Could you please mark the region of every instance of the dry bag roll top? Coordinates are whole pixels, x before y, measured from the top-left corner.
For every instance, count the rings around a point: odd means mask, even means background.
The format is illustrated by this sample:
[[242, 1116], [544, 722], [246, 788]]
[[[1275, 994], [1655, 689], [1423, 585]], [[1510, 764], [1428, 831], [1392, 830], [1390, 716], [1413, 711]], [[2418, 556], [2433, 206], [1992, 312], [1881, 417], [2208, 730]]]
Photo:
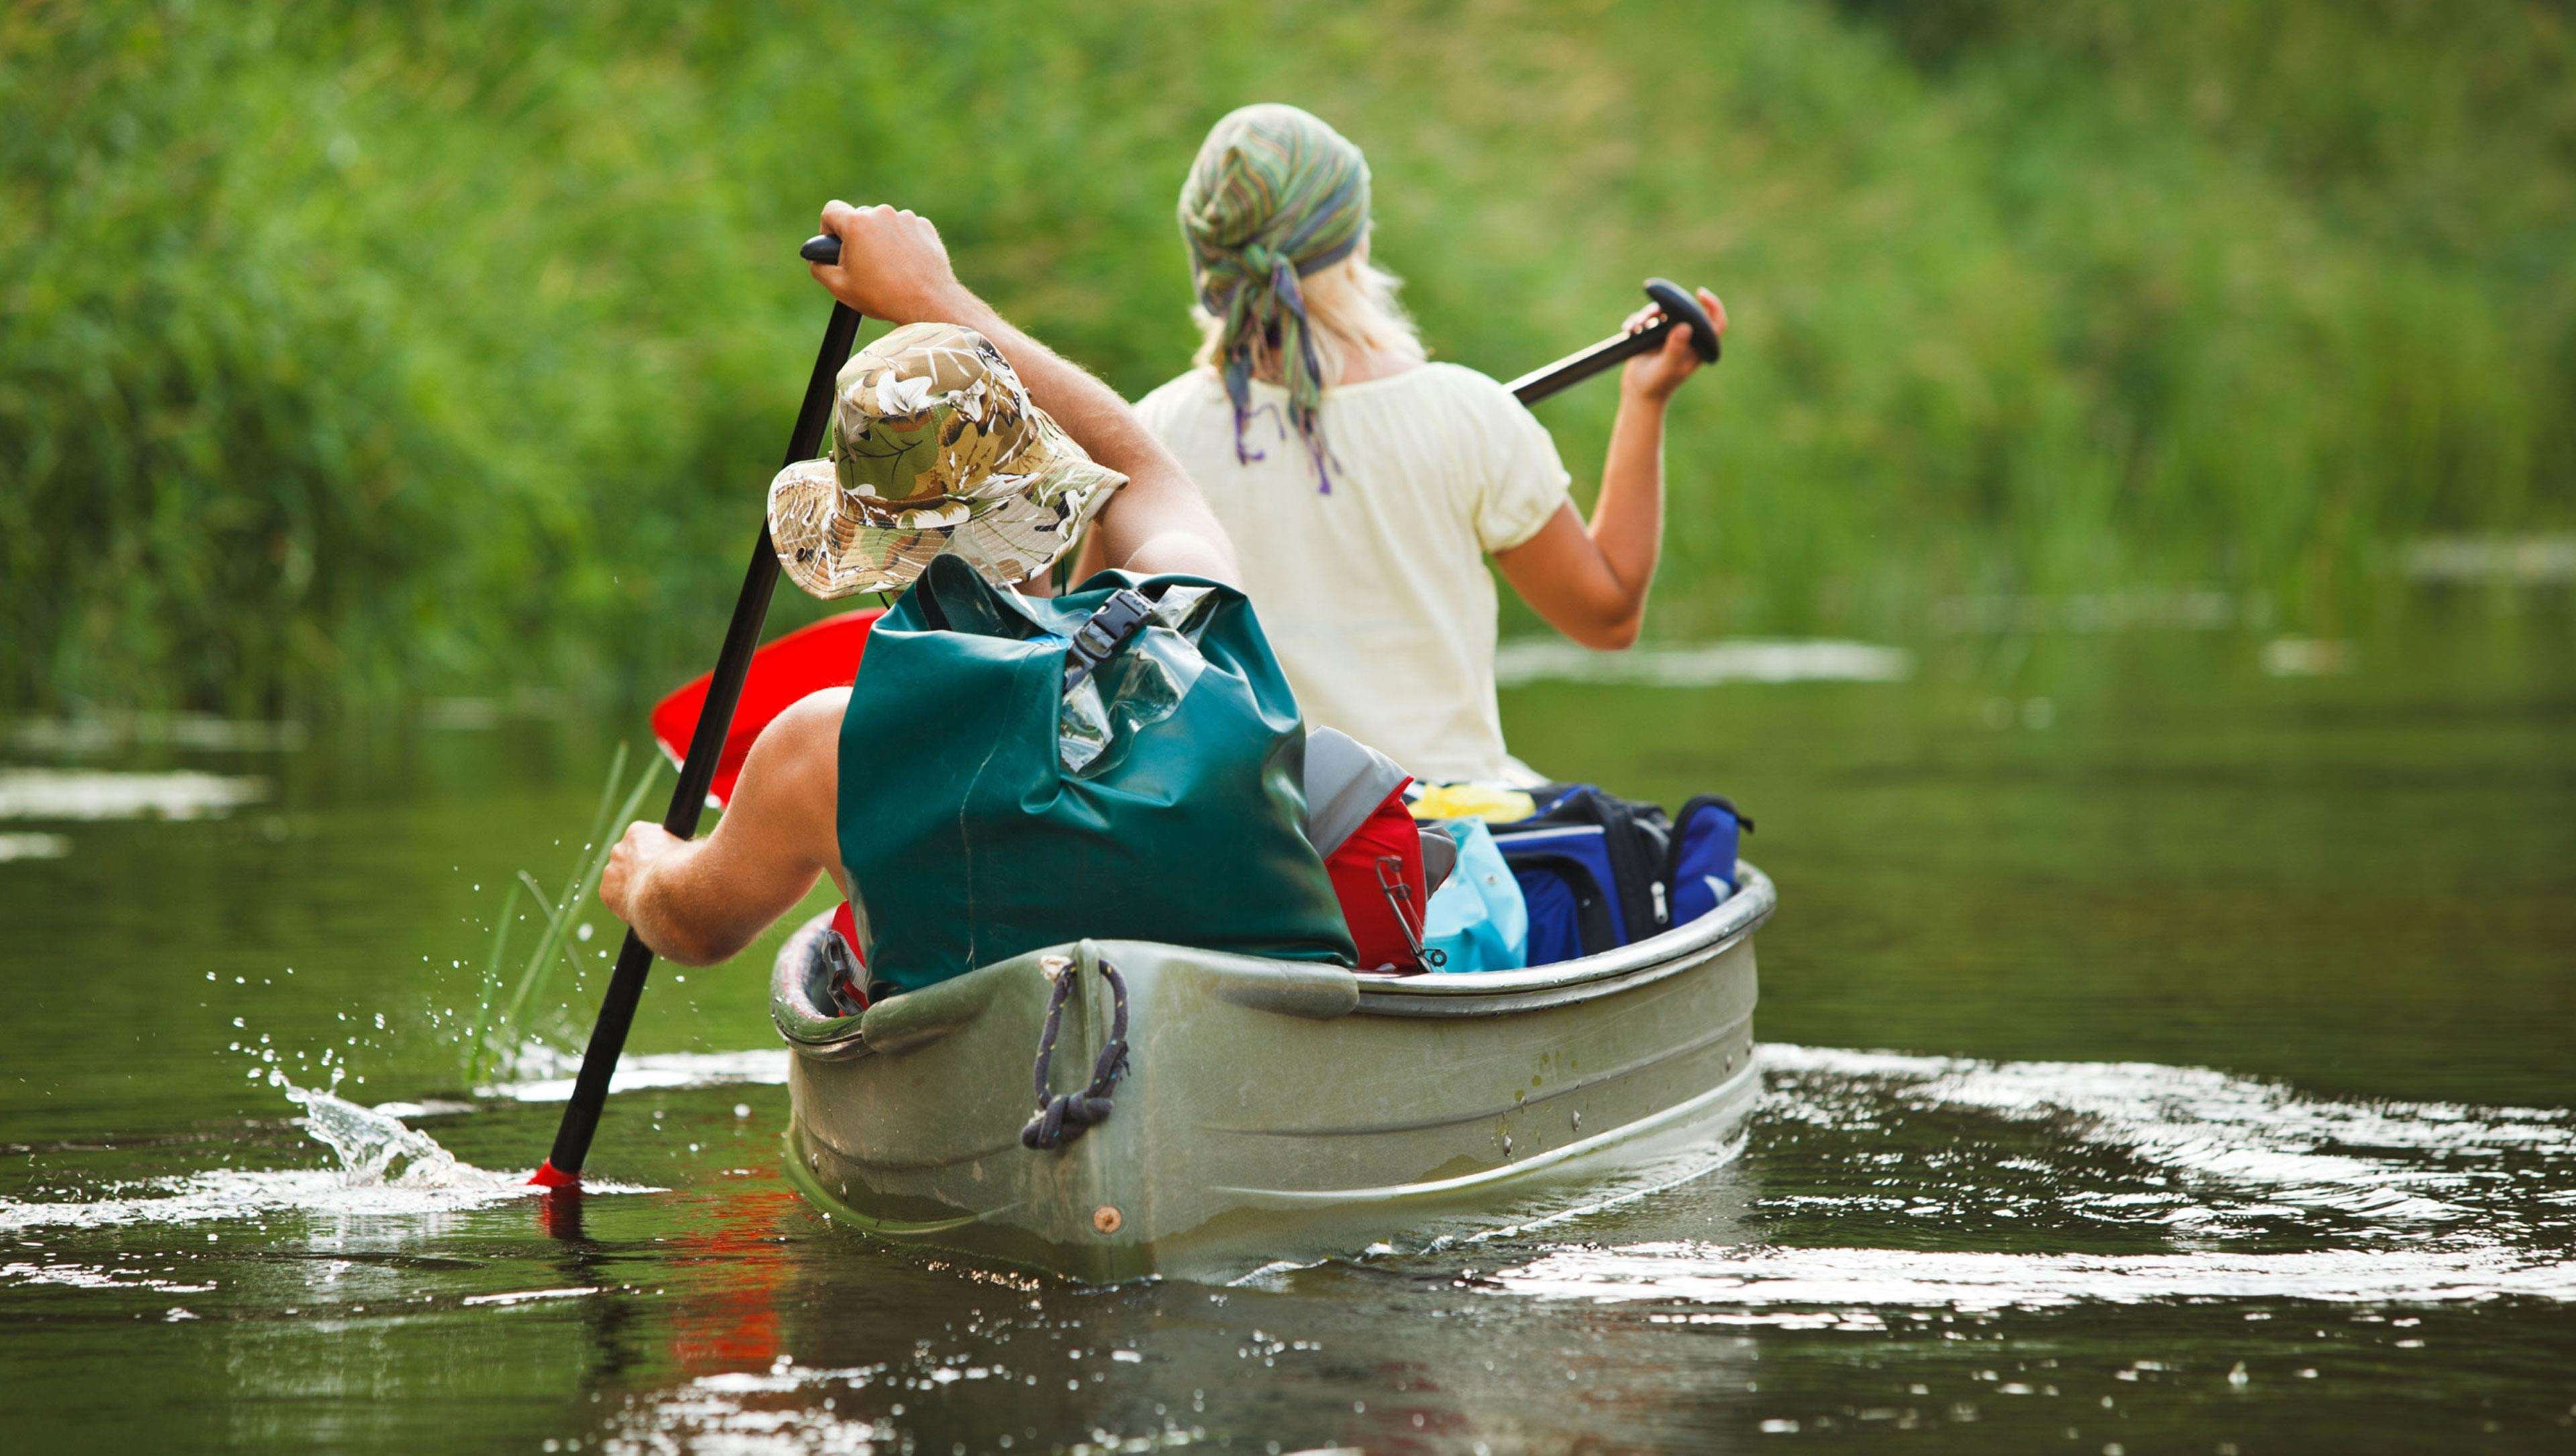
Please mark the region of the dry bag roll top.
[[915, 989], [1025, 952], [1085, 937], [1147, 940], [1242, 954], [1351, 964], [1354, 949], [1323, 862], [1302, 831], [1304, 730], [1290, 689], [1247, 601], [1236, 589], [1202, 579], [1103, 572], [1066, 597], [1035, 599], [990, 586], [961, 560], [938, 557], [874, 629], [842, 724], [837, 836], [867, 932], [870, 972], [895, 989]]

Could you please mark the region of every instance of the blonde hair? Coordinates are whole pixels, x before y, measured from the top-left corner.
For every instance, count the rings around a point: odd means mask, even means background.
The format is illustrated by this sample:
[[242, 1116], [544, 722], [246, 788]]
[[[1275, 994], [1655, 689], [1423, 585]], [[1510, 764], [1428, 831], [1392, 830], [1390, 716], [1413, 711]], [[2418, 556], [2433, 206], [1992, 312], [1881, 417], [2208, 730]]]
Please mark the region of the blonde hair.
[[[1365, 240], [1349, 256], [1298, 280], [1309, 324], [1309, 333], [1326, 383], [1341, 383], [1353, 354], [1384, 353], [1418, 362], [1428, 358], [1416, 325], [1398, 299], [1402, 278], [1371, 263]], [[1192, 311], [1203, 337], [1193, 361], [1198, 367], [1222, 369], [1220, 350], [1225, 321], [1194, 303]], [[1255, 337], [1252, 341], [1252, 375], [1273, 384], [1282, 383], [1282, 362], [1275, 337]]]

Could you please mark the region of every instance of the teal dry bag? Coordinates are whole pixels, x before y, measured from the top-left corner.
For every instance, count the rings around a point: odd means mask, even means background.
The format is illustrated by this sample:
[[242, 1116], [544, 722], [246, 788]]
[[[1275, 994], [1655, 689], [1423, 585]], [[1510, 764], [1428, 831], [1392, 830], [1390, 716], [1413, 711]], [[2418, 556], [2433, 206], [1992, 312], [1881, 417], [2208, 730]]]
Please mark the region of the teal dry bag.
[[1236, 589], [1196, 578], [1104, 572], [1064, 598], [1032, 598], [990, 586], [960, 559], [940, 556], [875, 627], [854, 684], [839, 743], [838, 842], [863, 922], [872, 979], [911, 990], [1036, 949], [1084, 938], [1146, 940], [1242, 954], [1350, 964], [1355, 952], [1324, 866], [1302, 831], [1304, 730], [1293, 696], [1247, 600]]

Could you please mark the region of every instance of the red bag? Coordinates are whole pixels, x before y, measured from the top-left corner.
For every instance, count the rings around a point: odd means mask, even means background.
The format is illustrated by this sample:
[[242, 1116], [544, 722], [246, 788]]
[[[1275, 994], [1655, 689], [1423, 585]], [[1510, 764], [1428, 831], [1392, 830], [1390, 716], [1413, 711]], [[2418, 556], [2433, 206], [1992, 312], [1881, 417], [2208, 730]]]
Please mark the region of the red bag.
[[1420, 831], [1402, 796], [1409, 779], [1392, 791], [1346, 839], [1326, 856], [1326, 866], [1357, 949], [1359, 969], [1409, 973], [1423, 970], [1419, 948], [1428, 903]]

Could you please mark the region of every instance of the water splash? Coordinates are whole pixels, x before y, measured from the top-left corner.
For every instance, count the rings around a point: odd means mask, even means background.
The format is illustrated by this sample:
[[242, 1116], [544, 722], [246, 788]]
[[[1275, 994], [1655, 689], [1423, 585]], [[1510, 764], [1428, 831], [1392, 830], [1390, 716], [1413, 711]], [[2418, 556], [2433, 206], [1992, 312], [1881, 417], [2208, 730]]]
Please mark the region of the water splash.
[[[251, 1220], [284, 1214], [323, 1218], [439, 1216], [539, 1195], [523, 1173], [485, 1170], [461, 1161], [430, 1137], [386, 1111], [360, 1106], [325, 1091], [301, 1088], [273, 1074], [288, 1100], [304, 1109], [301, 1126], [334, 1155], [337, 1167], [253, 1170], [219, 1169], [117, 1187], [87, 1200], [0, 1201], [0, 1236], [38, 1229], [66, 1230]], [[651, 1187], [585, 1180], [586, 1194], [652, 1192]]]
[[360, 1106], [327, 1092], [286, 1085], [287, 1100], [305, 1108], [305, 1131], [340, 1157], [344, 1184], [352, 1188], [453, 1186], [463, 1174], [492, 1177], [459, 1162], [430, 1136], [412, 1129], [390, 1113]]

